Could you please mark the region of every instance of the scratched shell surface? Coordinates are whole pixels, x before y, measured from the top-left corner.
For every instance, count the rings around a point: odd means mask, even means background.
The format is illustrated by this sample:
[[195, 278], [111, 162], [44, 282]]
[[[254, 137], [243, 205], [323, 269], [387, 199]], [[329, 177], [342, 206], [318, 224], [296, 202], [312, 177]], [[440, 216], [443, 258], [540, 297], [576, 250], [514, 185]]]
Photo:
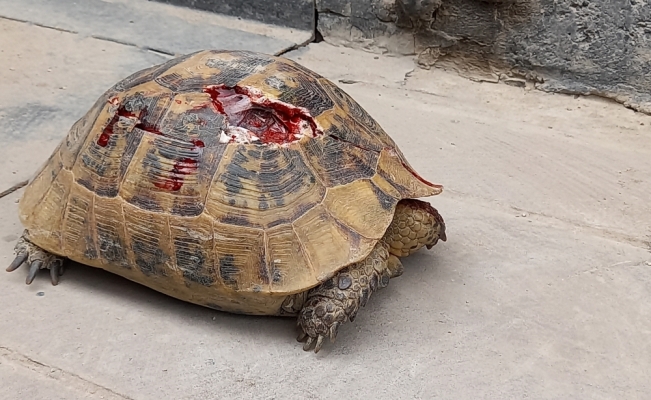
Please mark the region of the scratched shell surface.
[[[32, 241], [47, 250], [87, 265], [102, 268], [182, 299], [220, 308], [238, 294], [288, 294], [303, 291], [329, 278], [338, 270], [365, 257], [385, 232], [399, 199], [438, 195], [441, 186], [426, 183], [415, 174], [391, 138], [356, 102], [330, 81], [290, 60], [246, 52], [205, 51], [178, 58], [132, 75], [109, 89], [73, 127], [27, 188], [20, 203], [21, 217]], [[219, 142], [219, 134], [225, 126], [225, 117], [210, 106], [211, 97], [203, 90], [210, 85], [242, 86], [260, 89], [266, 97], [307, 109], [323, 134], [314, 138], [308, 136], [284, 146]]]

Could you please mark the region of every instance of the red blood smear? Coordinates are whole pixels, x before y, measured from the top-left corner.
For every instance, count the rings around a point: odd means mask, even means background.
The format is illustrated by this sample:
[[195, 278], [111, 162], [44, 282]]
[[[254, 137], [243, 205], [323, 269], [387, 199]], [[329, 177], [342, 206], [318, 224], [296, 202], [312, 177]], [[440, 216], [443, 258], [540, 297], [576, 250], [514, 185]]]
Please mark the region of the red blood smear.
[[213, 107], [220, 113], [227, 117], [229, 125], [244, 128], [255, 134], [262, 143], [271, 143], [284, 144], [299, 140], [294, 136], [301, 133], [301, 126], [308, 122], [315, 134], [318, 134], [316, 124], [312, 117], [300, 108], [279, 102], [275, 102], [268, 99], [259, 99], [245, 88], [237, 86], [232, 87], [220, 86], [210, 86], [203, 90], [211, 96]]
[[137, 128], [150, 133], [158, 135], [163, 135], [163, 134], [160, 130], [159, 131], [157, 126], [144, 121], [141, 122], [135, 125], [135, 128]]
[[439, 185], [430, 182], [425, 179], [418, 174], [415, 170], [405, 163], [401, 161], [401, 163], [408, 171], [412, 173], [412, 175], [420, 181], [428, 186], [433, 187], [439, 188], [443, 186]]
[[[146, 115], [146, 110], [142, 110], [137, 114], [128, 111], [123, 107], [119, 107], [116, 113], [109, 122], [100, 135], [96, 143], [100, 146], [105, 148], [108, 144], [111, 136], [115, 134], [114, 129], [115, 124], [118, 122], [120, 117], [131, 118], [135, 118], [139, 120]], [[113, 103], [117, 100], [112, 98], [111, 102]], [[135, 126], [138, 127], [139, 124]]]
[[184, 158], [177, 161], [170, 172], [171, 176], [154, 183], [155, 187], [169, 191], [176, 191], [180, 190], [184, 182], [184, 176], [192, 174], [197, 170], [197, 160], [189, 158]]

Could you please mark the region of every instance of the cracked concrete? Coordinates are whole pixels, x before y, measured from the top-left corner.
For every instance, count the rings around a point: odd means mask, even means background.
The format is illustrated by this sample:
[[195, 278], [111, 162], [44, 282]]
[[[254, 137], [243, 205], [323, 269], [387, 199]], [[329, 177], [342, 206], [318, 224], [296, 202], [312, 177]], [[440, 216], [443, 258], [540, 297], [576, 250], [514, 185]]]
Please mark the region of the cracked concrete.
[[8, 398], [35, 399], [43, 396], [43, 387], [51, 386], [47, 395], [47, 399], [71, 399], [78, 398], [101, 399], [131, 400], [131, 398], [117, 393], [110, 389], [97, 385], [74, 374], [29, 358], [6, 347], [0, 346], [0, 368], [4, 392]]
[[[415, 69], [412, 61], [317, 43], [286, 54], [332, 80], [350, 94], [393, 136], [414, 167], [424, 176], [446, 187], [443, 194], [430, 200], [447, 220], [449, 241], [405, 260], [405, 273], [371, 298], [354, 323], [342, 326], [336, 344], [326, 346], [318, 355], [304, 352], [295, 340], [293, 319], [247, 317], [222, 313], [180, 302], [102, 271], [72, 263], [58, 286], [52, 288], [46, 275], [39, 275], [31, 286], [24, 285], [25, 271], [0, 274], [0, 290], [9, 301], [0, 311], [0, 398], [53, 399], [104, 398], [126, 399], [267, 398], [422, 398], [645, 399], [651, 389], [648, 377], [651, 373], [651, 263], [650, 186], [647, 178], [651, 173], [651, 118], [602, 100], [541, 93], [527, 88], [475, 83], [444, 71]], [[137, 70], [165, 60], [167, 56], [149, 51], [147, 40], [137, 47], [66, 32], [0, 18], [0, 191], [30, 177], [72, 125], [108, 86]], [[18, 190], [0, 199], [5, 212], [0, 215], [0, 261], [9, 264], [13, 247], [22, 230], [17, 217]]]

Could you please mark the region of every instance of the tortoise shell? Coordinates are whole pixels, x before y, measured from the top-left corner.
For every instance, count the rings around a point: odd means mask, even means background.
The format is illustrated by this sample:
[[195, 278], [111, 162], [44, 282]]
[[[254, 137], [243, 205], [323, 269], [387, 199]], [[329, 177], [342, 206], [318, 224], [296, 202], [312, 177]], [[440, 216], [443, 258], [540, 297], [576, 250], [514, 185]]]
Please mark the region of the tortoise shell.
[[425, 181], [410, 166], [392, 139], [350, 96], [328, 80], [288, 59], [243, 51], [202, 51], [175, 59], [134, 74], [109, 89], [73, 127], [29, 185], [20, 203], [20, 217], [32, 242], [50, 252], [84, 264], [102, 268], [183, 300], [230, 311], [263, 314], [277, 305], [260, 297], [297, 293], [318, 285], [347, 265], [365, 258], [388, 228], [398, 200], [439, 194], [441, 187]]

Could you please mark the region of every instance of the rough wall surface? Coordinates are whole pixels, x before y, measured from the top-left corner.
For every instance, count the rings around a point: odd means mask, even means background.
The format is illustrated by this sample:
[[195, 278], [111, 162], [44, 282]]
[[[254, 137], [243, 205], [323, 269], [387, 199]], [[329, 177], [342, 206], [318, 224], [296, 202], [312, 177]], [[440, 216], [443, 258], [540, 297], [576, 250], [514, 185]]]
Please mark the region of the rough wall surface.
[[314, 0], [156, 0], [161, 2], [193, 8], [238, 17], [259, 21], [264, 23], [284, 26], [299, 29], [312, 31], [315, 25], [314, 6]]
[[377, 0], [316, 0], [319, 31], [327, 42], [355, 46], [383, 52], [417, 55], [420, 66], [451, 66], [472, 78], [493, 81], [504, 80], [508, 83], [525, 85], [524, 78], [535, 81], [537, 86], [544, 90], [583, 94], [592, 94], [612, 98], [632, 108], [651, 113], [651, 0]]

